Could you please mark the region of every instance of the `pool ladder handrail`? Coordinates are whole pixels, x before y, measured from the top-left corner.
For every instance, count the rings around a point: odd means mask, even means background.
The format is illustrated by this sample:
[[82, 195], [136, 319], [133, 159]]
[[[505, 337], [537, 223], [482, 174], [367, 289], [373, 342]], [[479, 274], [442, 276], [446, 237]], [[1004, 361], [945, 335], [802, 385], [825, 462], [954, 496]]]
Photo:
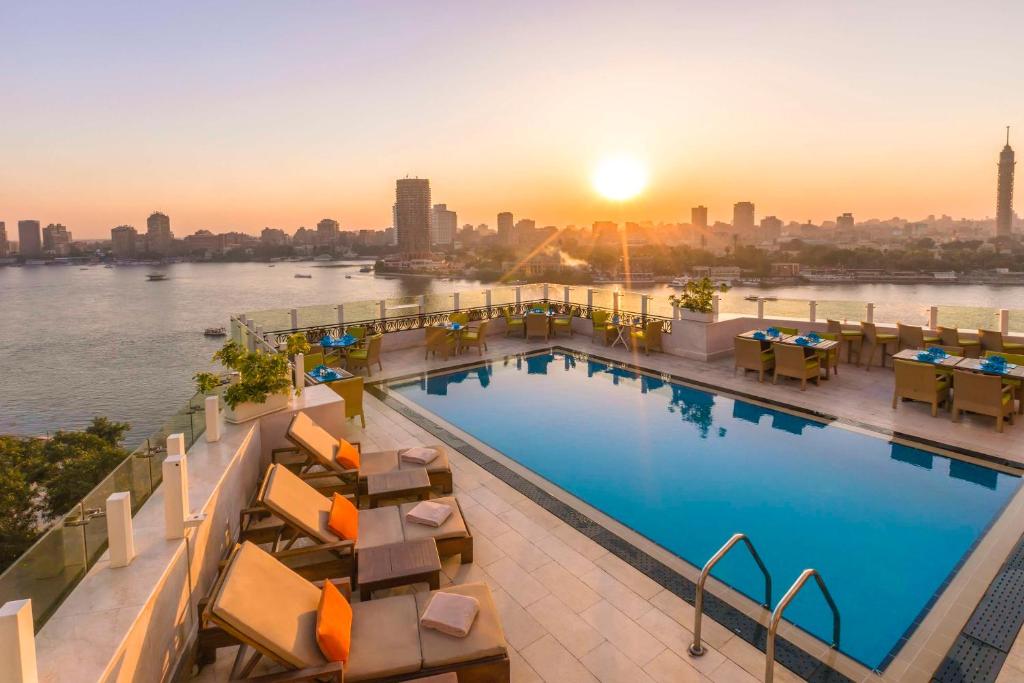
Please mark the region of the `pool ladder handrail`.
[[714, 566], [739, 542], [743, 541], [765, 577], [765, 600], [762, 606], [766, 609], [771, 609], [771, 596], [772, 590], [770, 573], [750, 539], [744, 533], [735, 533], [707, 562], [702, 569], [696, 588], [694, 607], [695, 611], [693, 633], [695, 638], [688, 649], [690, 656], [701, 657], [705, 652], [701, 639], [701, 624], [702, 620], [705, 582]]
[[833, 641], [830, 646], [835, 649], [839, 648], [840, 638], [840, 617], [838, 609], [822, 577], [818, 571], [812, 568], [804, 570], [784, 595], [772, 613], [766, 641], [766, 660], [765, 683], [772, 683], [774, 670], [775, 637], [785, 609], [810, 578], [813, 576], [833, 614]]

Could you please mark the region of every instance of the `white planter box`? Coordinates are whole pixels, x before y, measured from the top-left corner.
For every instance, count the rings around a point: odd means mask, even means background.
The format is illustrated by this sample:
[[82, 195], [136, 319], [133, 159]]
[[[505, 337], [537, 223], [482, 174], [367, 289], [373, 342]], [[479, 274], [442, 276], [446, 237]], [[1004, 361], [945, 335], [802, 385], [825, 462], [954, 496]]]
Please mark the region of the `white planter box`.
[[259, 403], [246, 402], [238, 405], [233, 409], [229, 406], [225, 406], [225, 420], [232, 424], [237, 424], [251, 420], [261, 416], [285, 409], [289, 405], [290, 397], [288, 393], [280, 393], [269, 396], [265, 402]]
[[711, 312], [706, 313], [702, 312], [696, 312], [683, 308], [679, 308], [681, 319], [684, 320], [709, 323], [714, 322], [714, 314]]

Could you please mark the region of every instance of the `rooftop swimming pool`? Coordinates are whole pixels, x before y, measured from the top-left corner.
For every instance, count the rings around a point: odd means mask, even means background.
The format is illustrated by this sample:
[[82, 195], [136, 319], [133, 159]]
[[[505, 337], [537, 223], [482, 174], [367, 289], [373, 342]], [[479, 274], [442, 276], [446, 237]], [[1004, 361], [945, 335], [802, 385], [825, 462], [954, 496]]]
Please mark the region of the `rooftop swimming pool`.
[[[813, 567], [823, 574], [843, 619], [840, 650], [871, 668], [884, 668], [972, 548], [1022, 484], [1019, 477], [897, 443], [875, 435], [716, 394], [600, 362], [558, 352], [506, 359], [463, 370], [389, 384], [391, 389], [697, 567], [701, 566], [733, 533], [744, 532], [752, 539], [773, 577], [775, 602], [804, 568]], [[735, 551], [720, 562], [712, 575], [760, 603], [764, 596], [763, 577], [747, 553]], [[785, 617], [826, 642], [831, 642], [832, 616], [819, 592], [811, 589], [799, 593]]]

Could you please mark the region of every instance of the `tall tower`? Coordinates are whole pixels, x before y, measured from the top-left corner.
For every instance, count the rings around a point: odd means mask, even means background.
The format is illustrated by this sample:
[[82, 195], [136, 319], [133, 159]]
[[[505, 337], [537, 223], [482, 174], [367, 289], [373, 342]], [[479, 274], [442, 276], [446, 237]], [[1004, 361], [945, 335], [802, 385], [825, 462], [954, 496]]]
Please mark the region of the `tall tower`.
[[691, 223], [694, 227], [703, 228], [707, 228], [708, 224], [708, 211], [706, 206], [700, 205], [691, 209]]
[[755, 220], [755, 207], [753, 203], [749, 202], [739, 202], [734, 204], [733, 227], [737, 232], [749, 234], [753, 231]]
[[1000, 154], [998, 168], [996, 230], [996, 238], [1009, 238], [1011, 234], [1013, 217], [1012, 203], [1015, 161], [1015, 154], [1009, 143], [1009, 126], [1007, 126], [1007, 141]]
[[431, 195], [428, 179], [404, 178], [396, 181], [395, 224], [400, 252], [407, 257], [420, 257], [428, 255], [430, 251]]
[[510, 212], [502, 212], [497, 215], [497, 233], [499, 242], [505, 246], [510, 246], [514, 244], [514, 225], [513, 214]]

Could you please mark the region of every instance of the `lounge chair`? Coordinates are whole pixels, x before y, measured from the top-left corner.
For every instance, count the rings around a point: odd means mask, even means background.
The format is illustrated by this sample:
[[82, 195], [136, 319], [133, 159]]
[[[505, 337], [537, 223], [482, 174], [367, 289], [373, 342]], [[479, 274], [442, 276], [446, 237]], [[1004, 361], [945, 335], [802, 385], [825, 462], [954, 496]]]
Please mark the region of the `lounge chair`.
[[[440, 557], [460, 555], [462, 563], [471, 563], [473, 559], [473, 538], [456, 497], [435, 498], [431, 501], [452, 507], [452, 514], [439, 528], [406, 521], [406, 515], [418, 502], [358, 510], [358, 538], [354, 541], [343, 538], [327, 527], [333, 499], [325, 496], [282, 465], [274, 464], [269, 466], [253, 506], [242, 511], [241, 538], [259, 543], [270, 543], [272, 550], [284, 561], [296, 563], [296, 571], [312, 577], [351, 575], [354, 556], [363, 549], [407, 541], [434, 538]], [[269, 512], [280, 523], [268, 522], [266, 518]]]
[[940, 402], [948, 408], [950, 388], [950, 378], [936, 370], [936, 366], [926, 363], [904, 360], [894, 360], [894, 369], [895, 375], [892, 408], [895, 410], [900, 399], [907, 399], [925, 402], [931, 404], [931, 412], [933, 417], [937, 416]]
[[[233, 550], [208, 599], [200, 602], [201, 623], [196, 642], [199, 662], [213, 662], [218, 648], [240, 646], [229, 676], [233, 680], [250, 676], [256, 664], [264, 657], [286, 671], [280, 678], [262, 678], [254, 680], [298, 681], [329, 680], [350, 682], [393, 681], [456, 672], [460, 681], [485, 681], [506, 682], [510, 680], [508, 648], [494, 600], [486, 584], [474, 583], [450, 586], [441, 590], [474, 597], [480, 609], [467, 638], [455, 638], [422, 626], [419, 620], [436, 591], [399, 595], [375, 600], [351, 603], [351, 629], [348, 662], [329, 661], [318, 645], [317, 624], [322, 588], [299, 575], [252, 543], [242, 543]], [[342, 583], [342, 595], [348, 592]]]
[[650, 350], [663, 351], [662, 342], [662, 321], [649, 321], [643, 330], [636, 331], [631, 331], [631, 338], [634, 349], [639, 347], [643, 348], [646, 355], [649, 355]]
[[608, 312], [596, 310], [592, 312], [591, 320], [592, 324], [592, 341], [596, 341], [601, 340], [603, 344], [607, 345], [610, 334], [614, 334], [615, 328], [609, 321], [611, 316]]
[[1014, 391], [1012, 387], [1003, 384], [1002, 377], [959, 370], [953, 372], [954, 382], [952, 420], [959, 421], [960, 413], [965, 411], [996, 417], [996, 430], [1002, 433], [1004, 420], [1008, 419], [1012, 425], [1014, 421]]
[[326, 384], [339, 395], [344, 401], [346, 419], [351, 419], [357, 416], [360, 418], [361, 426], [365, 429], [366, 423], [363, 407], [363, 389], [364, 381], [362, 377], [352, 377], [352, 378], [337, 380]]
[[503, 314], [506, 324], [506, 337], [514, 334], [518, 334], [521, 336], [525, 334], [525, 324], [523, 319], [515, 314], [510, 307], [505, 307], [503, 310]]
[[[876, 350], [880, 348], [881, 352], [880, 364], [882, 368], [886, 367], [885, 361], [888, 347], [891, 343], [894, 346], [898, 345], [899, 338], [896, 334], [886, 333], [879, 333], [875, 324], [870, 322], [861, 322], [861, 327], [864, 337], [864, 342], [868, 349], [867, 355], [866, 370], [870, 370]], [[888, 355], [892, 355], [891, 351]]]
[[981, 348], [981, 344], [979, 340], [974, 340], [961, 336], [957, 328], [944, 327], [940, 326], [937, 330], [940, 338], [941, 344], [945, 346], [958, 346], [964, 349], [963, 356], [976, 358], [980, 356]]
[[457, 344], [455, 335], [445, 327], [429, 326], [425, 328], [425, 359], [429, 358], [432, 353], [436, 357], [440, 352], [442, 359], [446, 360], [455, 353]]
[[921, 327], [917, 326], [905, 325], [901, 323], [897, 323], [897, 335], [899, 339], [898, 350], [909, 349], [924, 349], [928, 346], [935, 345], [940, 342], [940, 338], [935, 335], [926, 335]]
[[1021, 353], [1024, 349], [1024, 344], [1016, 342], [1009, 342], [1005, 341], [1001, 332], [989, 330], [980, 330], [978, 332], [982, 352], [990, 351], [995, 352]]
[[375, 334], [368, 337], [366, 347], [349, 352], [347, 359], [349, 370], [354, 370], [362, 368], [366, 368], [368, 376], [372, 376], [372, 365], [377, 363], [379, 370], [383, 370], [380, 357], [383, 334]]
[[548, 316], [544, 314], [527, 313], [526, 318], [526, 338], [529, 339], [533, 337], [542, 337], [546, 341], [549, 339], [550, 331]]
[[760, 341], [737, 336], [734, 340], [735, 356], [735, 369], [758, 371], [760, 383], [764, 381], [766, 372], [774, 368], [775, 358], [773, 351], [769, 349], [762, 350]]
[[863, 342], [863, 332], [858, 329], [856, 330], [844, 329], [842, 323], [837, 320], [827, 319], [827, 329], [829, 333], [833, 333], [839, 335], [840, 344], [847, 346], [847, 362], [853, 362], [853, 358], [855, 351], [857, 358], [856, 363], [859, 367], [860, 362], [860, 358]]
[[487, 347], [486, 336], [490, 321], [485, 319], [478, 327], [467, 329], [463, 331], [460, 342], [460, 352], [475, 346], [478, 350], [478, 355], [482, 356]]
[[[1003, 377], [1003, 384], [1013, 388], [1018, 404], [1018, 413], [1024, 414], [1024, 380], [1014, 377]], [[1024, 354], [1020, 353], [1015, 354], [1009, 353], [990, 351], [985, 351], [982, 357], [987, 358], [994, 356], [1000, 356], [1006, 359], [1007, 362], [1020, 366], [1024, 366]]]
[[777, 383], [778, 376], [795, 378], [801, 381], [801, 391], [805, 391], [807, 382], [810, 379], [819, 385], [821, 365], [817, 355], [805, 356], [803, 347], [779, 343], [773, 343], [773, 350], [775, 358], [773, 380], [773, 384]]
[[567, 331], [571, 338], [573, 335], [573, 329], [572, 325], [574, 314], [572, 306], [567, 306], [564, 314], [557, 315], [552, 319], [553, 331], [553, 335], [556, 336], [559, 331]]
[[[286, 431], [286, 438], [295, 446], [273, 449], [270, 454], [275, 463], [281, 453], [300, 453], [306, 455], [306, 460], [298, 466], [299, 473], [309, 480], [336, 478], [349, 483], [351, 488], [339, 490], [359, 491], [365, 486], [365, 477], [371, 474], [393, 471], [399, 469], [415, 469], [425, 467], [401, 460], [400, 453], [404, 449], [373, 452], [362, 452], [359, 442], [350, 443], [359, 452], [359, 469], [351, 469], [338, 462], [337, 455], [341, 447], [349, 442], [332, 436], [303, 412], [299, 411], [292, 418]], [[438, 487], [445, 493], [451, 493], [453, 489], [452, 475], [445, 447], [440, 445], [432, 445], [439, 455], [425, 466], [432, 485]], [[313, 472], [315, 466], [322, 468], [323, 472]]]

